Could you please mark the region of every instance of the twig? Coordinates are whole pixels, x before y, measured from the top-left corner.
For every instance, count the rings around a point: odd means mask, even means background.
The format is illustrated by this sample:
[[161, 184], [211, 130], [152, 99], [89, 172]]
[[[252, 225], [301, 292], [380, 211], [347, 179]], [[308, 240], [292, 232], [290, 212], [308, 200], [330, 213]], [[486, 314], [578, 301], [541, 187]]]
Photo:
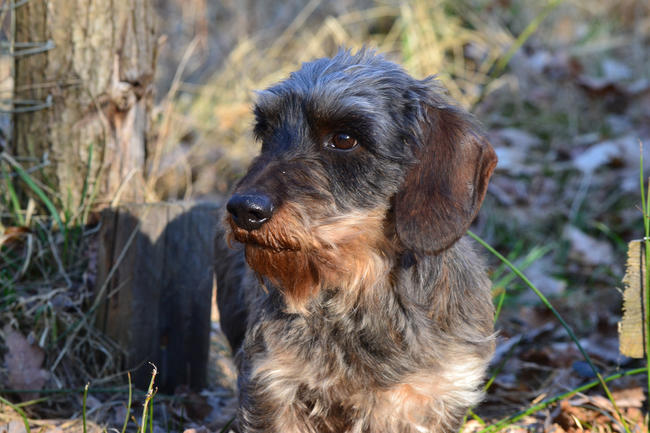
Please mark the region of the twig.
[[[46, 233], [52, 254], [57, 265], [59, 273], [61, 274], [65, 281], [68, 288], [72, 288], [72, 282], [65, 269], [61, 260], [59, 256], [58, 251], [53, 238], [50, 231], [42, 227], [43, 231]], [[38, 221], [38, 224], [41, 225], [41, 221]]]
[[155, 394], [154, 388], [153, 388], [156, 375], [157, 375], [157, 370], [156, 366], [152, 363], [150, 363], [153, 367], [151, 379], [146, 396], [144, 404], [143, 412], [141, 422], [141, 427], [139, 433], [146, 433], [145, 426], [146, 428], [147, 413], [148, 415], [147, 408], [149, 403], [153, 398]]

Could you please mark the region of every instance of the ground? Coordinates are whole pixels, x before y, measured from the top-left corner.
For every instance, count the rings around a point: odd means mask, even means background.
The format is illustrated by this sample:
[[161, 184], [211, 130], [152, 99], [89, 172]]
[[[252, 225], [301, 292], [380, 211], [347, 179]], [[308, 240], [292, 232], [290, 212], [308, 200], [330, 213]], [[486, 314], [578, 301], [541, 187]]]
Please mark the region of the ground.
[[[572, 391], [597, 379], [591, 366], [565, 329], [538, 296], [495, 256], [486, 251], [499, 314], [496, 322], [498, 344], [486, 400], [469, 415], [465, 430], [604, 431], [647, 431], [647, 376], [638, 371], [646, 362], [619, 354], [617, 326], [621, 316], [621, 291], [628, 241], [644, 237], [639, 180], [640, 148], [646, 161], [650, 160], [650, 5], [644, 0], [527, 2], [523, 0], [488, 0], [386, 2], [363, 0], [264, 2], [209, 2], [205, 0], [158, 0], [162, 39], [158, 70], [154, 138], [163, 149], [161, 161], [151, 172], [156, 195], [162, 200], [222, 198], [258, 149], [250, 133], [253, 92], [283, 78], [303, 61], [334, 53], [337, 47], [373, 46], [420, 78], [434, 73], [455, 99], [481, 120], [500, 159], [485, 202], [472, 231], [517, 265], [565, 319], [596, 369], [605, 377], [622, 374], [608, 383], [611, 400], [600, 383], [577, 394]], [[64, 250], [62, 236], [48, 232], [46, 220], [35, 215], [30, 223], [13, 219], [9, 191], [2, 186], [0, 205], [0, 355], [5, 361], [0, 370], [0, 396], [14, 403], [39, 398], [24, 407], [32, 428], [80, 431], [84, 383], [91, 383], [85, 409], [93, 428], [123, 428], [128, 398], [126, 379], [112, 359], [120, 350], [89, 326], [76, 326], [88, 313], [96, 272], [97, 242], [94, 222], [78, 229], [74, 251], [60, 261], [53, 252]], [[212, 325], [210, 387], [200, 392], [183, 390], [172, 396], [155, 395], [152, 428], [158, 431], [192, 429], [218, 431], [230, 420], [234, 407], [234, 372], [227, 345], [215, 320]], [[15, 409], [0, 403], [0, 432], [21, 433], [25, 428]], [[135, 393], [130, 431], [139, 425], [144, 394]], [[502, 420], [529, 411], [508, 427]], [[41, 391], [27, 396], [11, 391], [20, 388]], [[76, 421], [33, 421], [58, 418]]]

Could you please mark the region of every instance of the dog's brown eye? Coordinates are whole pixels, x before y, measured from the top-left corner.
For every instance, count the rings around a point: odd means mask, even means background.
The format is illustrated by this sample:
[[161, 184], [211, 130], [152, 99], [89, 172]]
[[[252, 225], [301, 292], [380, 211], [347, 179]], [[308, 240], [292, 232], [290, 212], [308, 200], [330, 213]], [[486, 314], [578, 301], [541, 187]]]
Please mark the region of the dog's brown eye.
[[336, 149], [343, 150], [349, 150], [357, 146], [358, 142], [355, 138], [347, 134], [343, 133], [339, 133], [334, 135], [333, 135], [329, 142], [328, 141], [328, 146]]

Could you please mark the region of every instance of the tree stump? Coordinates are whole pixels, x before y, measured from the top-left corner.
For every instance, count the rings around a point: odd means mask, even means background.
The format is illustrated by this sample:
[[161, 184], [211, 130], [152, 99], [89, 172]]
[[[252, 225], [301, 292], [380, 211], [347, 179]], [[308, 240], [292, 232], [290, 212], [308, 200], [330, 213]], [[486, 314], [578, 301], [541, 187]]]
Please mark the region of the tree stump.
[[134, 384], [146, 390], [151, 374], [150, 361], [157, 366], [159, 373], [157, 385], [162, 392], [170, 393], [183, 384], [195, 390], [205, 386], [209, 345], [211, 297], [214, 286], [213, 265], [213, 240], [218, 222], [218, 204], [158, 203], [154, 204], [128, 204], [103, 210], [100, 237], [99, 265], [96, 293], [101, 302], [96, 315], [97, 326], [120, 344], [125, 351], [122, 367], [133, 371]]

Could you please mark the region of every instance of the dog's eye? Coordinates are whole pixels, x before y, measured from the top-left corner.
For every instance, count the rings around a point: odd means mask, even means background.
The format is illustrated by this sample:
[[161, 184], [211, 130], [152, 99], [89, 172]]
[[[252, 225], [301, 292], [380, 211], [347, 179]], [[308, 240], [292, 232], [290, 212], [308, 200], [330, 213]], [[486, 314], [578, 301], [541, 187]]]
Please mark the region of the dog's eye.
[[348, 150], [352, 149], [357, 146], [358, 142], [355, 138], [345, 133], [337, 133], [332, 136], [328, 142], [326, 146], [340, 150]]

